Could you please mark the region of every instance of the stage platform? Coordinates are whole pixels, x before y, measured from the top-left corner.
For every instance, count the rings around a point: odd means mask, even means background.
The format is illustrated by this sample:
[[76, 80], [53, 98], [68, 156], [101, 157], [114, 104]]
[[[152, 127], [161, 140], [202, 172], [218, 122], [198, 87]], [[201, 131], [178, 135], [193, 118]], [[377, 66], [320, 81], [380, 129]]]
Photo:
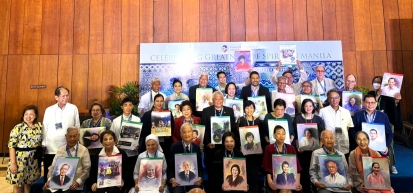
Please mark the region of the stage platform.
[[396, 167], [398, 171], [398, 175], [391, 174], [391, 184], [396, 193], [413, 192], [413, 150], [400, 145], [395, 144], [394, 147], [396, 159]]

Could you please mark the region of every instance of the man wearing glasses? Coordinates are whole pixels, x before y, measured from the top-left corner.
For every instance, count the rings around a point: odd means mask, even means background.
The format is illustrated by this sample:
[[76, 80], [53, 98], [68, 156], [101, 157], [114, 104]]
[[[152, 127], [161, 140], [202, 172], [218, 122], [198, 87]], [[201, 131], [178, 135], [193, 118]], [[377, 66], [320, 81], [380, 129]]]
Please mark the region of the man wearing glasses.
[[330, 90], [334, 88], [336, 88], [335, 82], [331, 79], [325, 77], [325, 68], [323, 65], [320, 65], [316, 66], [316, 79], [315, 79], [311, 81], [313, 86], [312, 94], [315, 95], [326, 95], [326, 93]]
[[[287, 83], [286, 87], [288, 91], [286, 92], [291, 93], [300, 94], [301, 84], [303, 82], [307, 80], [308, 78], [308, 76], [304, 69], [299, 60], [296, 60], [297, 65], [299, 69], [300, 75], [299, 81], [296, 83], [294, 83], [294, 78], [292, 72], [288, 70], [282, 73], [282, 76], [286, 78], [286, 83]], [[276, 68], [274, 69], [271, 77], [273, 83], [275, 87], [276, 84], [278, 88], [278, 80], [277, 75], [282, 65], [281, 61], [279, 61]]]

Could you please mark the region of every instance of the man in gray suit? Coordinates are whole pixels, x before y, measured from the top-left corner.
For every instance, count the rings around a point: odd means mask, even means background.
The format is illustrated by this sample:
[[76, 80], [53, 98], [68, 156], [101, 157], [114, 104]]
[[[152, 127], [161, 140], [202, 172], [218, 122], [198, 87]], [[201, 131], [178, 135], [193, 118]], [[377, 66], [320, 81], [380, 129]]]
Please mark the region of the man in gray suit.
[[336, 88], [335, 82], [331, 79], [325, 77], [325, 68], [323, 65], [320, 65], [316, 66], [316, 79], [312, 80], [311, 82], [313, 86], [312, 94], [315, 95], [326, 95], [326, 93], [330, 90], [334, 88]]

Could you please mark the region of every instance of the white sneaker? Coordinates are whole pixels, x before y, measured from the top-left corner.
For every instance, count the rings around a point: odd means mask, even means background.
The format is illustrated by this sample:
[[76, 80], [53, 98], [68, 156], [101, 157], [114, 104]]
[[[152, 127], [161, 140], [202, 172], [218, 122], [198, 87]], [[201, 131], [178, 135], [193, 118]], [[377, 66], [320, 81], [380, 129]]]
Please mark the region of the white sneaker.
[[398, 174], [398, 172], [395, 166], [392, 166], [391, 169], [391, 173], [394, 174]]

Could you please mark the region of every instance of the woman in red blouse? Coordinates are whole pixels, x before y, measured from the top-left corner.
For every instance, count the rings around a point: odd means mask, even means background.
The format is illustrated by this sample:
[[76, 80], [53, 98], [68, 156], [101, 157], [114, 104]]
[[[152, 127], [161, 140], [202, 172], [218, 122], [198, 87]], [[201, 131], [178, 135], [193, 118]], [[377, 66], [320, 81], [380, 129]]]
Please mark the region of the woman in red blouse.
[[180, 106], [180, 111], [182, 112], [182, 116], [175, 119], [174, 126], [174, 132], [172, 138], [173, 142], [177, 142], [182, 140], [181, 136], [180, 135], [180, 129], [182, 125], [182, 124], [187, 123], [195, 124], [199, 124], [201, 123], [201, 119], [199, 117], [193, 116], [192, 111], [193, 113], [193, 107], [190, 101], [186, 100], [182, 102]]

